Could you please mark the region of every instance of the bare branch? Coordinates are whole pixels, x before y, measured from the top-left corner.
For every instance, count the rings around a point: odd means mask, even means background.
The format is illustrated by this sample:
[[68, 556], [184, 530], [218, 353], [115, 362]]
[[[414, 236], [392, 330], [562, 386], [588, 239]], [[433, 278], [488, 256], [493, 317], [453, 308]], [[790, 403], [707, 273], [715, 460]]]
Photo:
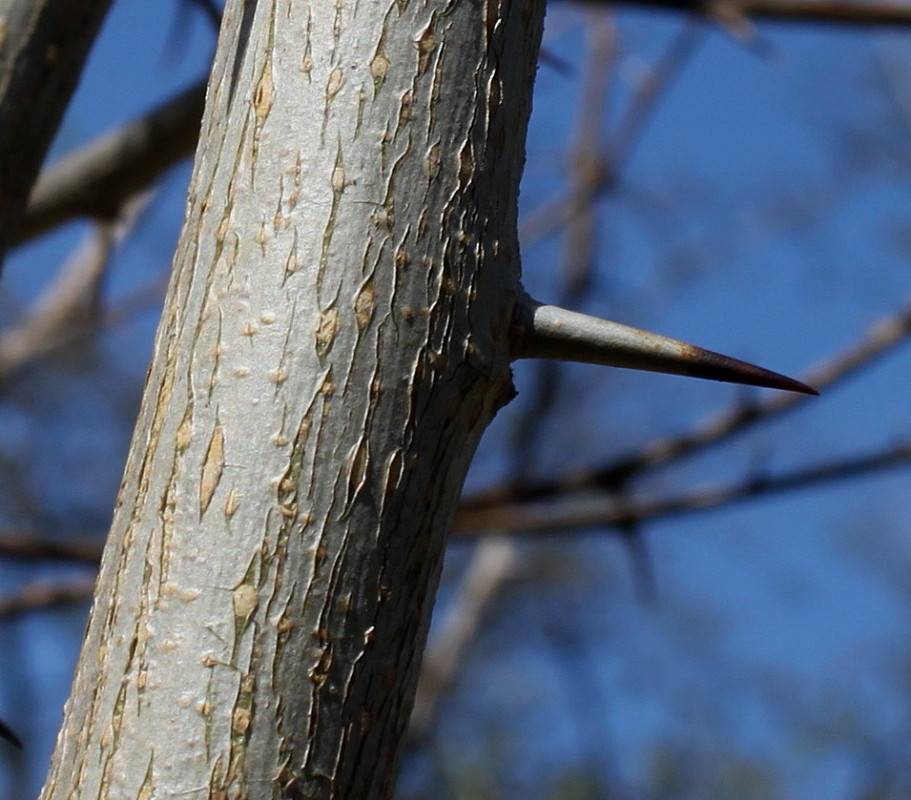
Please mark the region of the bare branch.
[[109, 225], [98, 225], [92, 229], [80, 247], [60, 270], [55, 279], [20, 323], [0, 335], [0, 376], [6, 376], [28, 361], [49, 351], [75, 327], [80, 327], [86, 322], [89, 300], [106, 267], [113, 244]]
[[904, 443], [869, 455], [829, 462], [775, 477], [748, 478], [736, 483], [700, 489], [674, 497], [661, 498], [602, 496], [591, 499], [579, 499], [566, 503], [505, 505], [477, 511], [461, 510], [456, 514], [454, 533], [465, 536], [503, 530], [543, 533], [567, 532], [588, 528], [622, 526], [720, 508], [762, 496], [803, 489], [866, 475], [887, 469], [911, 464], [911, 444]]
[[604, 137], [602, 130], [606, 117], [605, 111], [617, 48], [616, 33], [612, 18], [608, 15], [592, 13], [586, 27], [589, 44], [589, 51], [579, 107], [580, 113], [570, 150], [569, 176], [570, 188], [569, 202], [574, 209], [568, 221], [564, 242], [561, 270], [565, 284], [561, 294], [561, 304], [574, 305], [589, 286], [596, 259], [596, 220], [591, 199], [602, 181], [604, 170], [602, 141]]
[[8, 725], [0, 719], [0, 737], [12, 744], [19, 749], [22, 750], [23, 746], [21, 741], [9, 725]]
[[106, 270], [112, 253], [129, 232], [148, 200], [148, 196], [139, 196], [124, 211], [123, 219], [100, 222], [90, 230], [82, 244], [70, 258], [21, 322], [0, 335], [0, 378], [5, 378], [27, 362], [46, 353], [85, 329], [89, 322], [98, 286]]
[[105, 538], [100, 534], [95, 536], [85, 535], [67, 534], [65, 538], [51, 540], [38, 533], [27, 531], [5, 531], [0, 534], [0, 557], [29, 561], [46, 560], [57, 560], [95, 565], [99, 563]]
[[0, 51], [0, 207], [0, 258], [6, 250], [21, 217], [29, 191], [77, 82], [92, 43], [110, 4], [110, 0], [85, 0], [75, 5], [69, 0], [7, 0], [3, 5], [2, 47]]
[[198, 138], [205, 94], [204, 80], [179, 94], [146, 115], [66, 156], [40, 176], [31, 195], [26, 213], [15, 237], [15, 243], [21, 243], [78, 216], [112, 217], [129, 197], [146, 188], [163, 172], [191, 154]]
[[9, 618], [29, 611], [42, 609], [61, 604], [91, 600], [95, 581], [94, 576], [65, 581], [50, 582], [43, 580], [28, 584], [12, 595], [0, 600], [0, 618]]
[[528, 248], [569, 222], [577, 214], [611, 189], [629, 160], [644, 128], [668, 90], [695, 52], [701, 40], [704, 27], [700, 20], [692, 18], [685, 21], [652, 68], [645, 73], [634, 88], [631, 99], [610, 141], [597, 152], [588, 156], [590, 174], [583, 187], [573, 187], [530, 213], [520, 224], [520, 237], [523, 248]]
[[[911, 464], [911, 443], [902, 443], [864, 456], [831, 461], [774, 477], [753, 477], [731, 484], [699, 489], [670, 498], [624, 497], [604, 494], [595, 498], [578, 499], [560, 503], [514, 503], [485, 508], [472, 508], [463, 504], [455, 514], [453, 534], [461, 537], [486, 536], [504, 531], [538, 533], [566, 533], [596, 527], [618, 527], [625, 529], [643, 522], [717, 509], [750, 499], [825, 485], [832, 482], [868, 476], [874, 473]], [[89, 542], [68, 545], [30, 544], [9, 536], [0, 540], [0, 554], [14, 557], [59, 558], [91, 562], [97, 553]], [[471, 589], [472, 596], [478, 598], [484, 593]], [[492, 579], [487, 585], [479, 579], [478, 586], [493, 585]]]
[[[752, 19], [804, 23], [824, 23], [857, 26], [911, 26], [911, 6], [907, 3], [885, 2], [866, 2], [862, 0], [840, 0], [833, 2], [826, 0], [708, 0], [704, 3], [691, 0], [620, 0], [622, 3], [690, 13], [702, 13], [709, 17], [726, 16], [732, 12]], [[609, 5], [601, 0], [586, 0], [599, 5]]]

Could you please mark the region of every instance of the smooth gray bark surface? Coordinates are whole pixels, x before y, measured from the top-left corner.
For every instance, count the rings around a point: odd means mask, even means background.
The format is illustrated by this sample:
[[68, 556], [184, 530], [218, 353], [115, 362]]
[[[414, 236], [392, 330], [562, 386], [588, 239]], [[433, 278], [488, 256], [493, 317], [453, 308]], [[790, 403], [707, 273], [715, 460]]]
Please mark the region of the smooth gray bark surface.
[[209, 93], [183, 233], [71, 699], [42, 798], [382, 798], [391, 795], [400, 742], [405, 732], [448, 528], [469, 460], [486, 423], [511, 396], [509, 340], [519, 285], [516, 202], [543, 9], [541, 0], [312, 0], [235, 0], [228, 3]]
[[6, 251], [22, 213], [29, 192], [77, 83], [92, 44], [110, 5], [110, 0], [0, 0], [0, 260]]

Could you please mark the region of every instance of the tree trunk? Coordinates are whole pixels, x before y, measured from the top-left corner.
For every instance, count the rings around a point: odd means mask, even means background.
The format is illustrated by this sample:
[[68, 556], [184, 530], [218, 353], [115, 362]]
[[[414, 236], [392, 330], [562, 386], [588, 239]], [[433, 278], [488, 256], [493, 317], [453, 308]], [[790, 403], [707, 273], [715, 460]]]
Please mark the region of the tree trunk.
[[543, 0], [284, 0], [230, 0], [225, 14], [181, 240], [73, 690], [43, 798], [379, 798], [391, 795], [447, 534], [465, 472], [481, 431], [513, 392], [508, 368], [514, 308], [520, 297], [516, 202], [543, 9]]

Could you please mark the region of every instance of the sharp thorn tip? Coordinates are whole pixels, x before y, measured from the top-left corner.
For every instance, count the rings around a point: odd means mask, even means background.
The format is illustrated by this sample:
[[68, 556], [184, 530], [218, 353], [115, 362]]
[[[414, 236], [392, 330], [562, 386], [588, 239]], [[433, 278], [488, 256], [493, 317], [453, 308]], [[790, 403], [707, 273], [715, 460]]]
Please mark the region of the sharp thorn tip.
[[658, 372], [669, 373], [796, 392], [814, 396], [819, 394], [817, 390], [799, 381], [743, 361], [657, 334], [536, 302], [526, 296], [524, 304], [526, 329], [522, 331], [517, 357], [549, 358]]

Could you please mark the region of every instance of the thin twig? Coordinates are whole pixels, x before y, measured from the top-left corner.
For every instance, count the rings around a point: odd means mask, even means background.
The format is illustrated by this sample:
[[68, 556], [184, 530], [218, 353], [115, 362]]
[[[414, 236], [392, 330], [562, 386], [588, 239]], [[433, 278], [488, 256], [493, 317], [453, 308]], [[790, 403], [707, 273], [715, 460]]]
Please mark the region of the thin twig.
[[570, 202], [574, 207], [565, 232], [561, 272], [565, 283], [558, 304], [575, 306], [589, 285], [595, 258], [595, 219], [590, 199], [603, 179], [603, 125], [605, 118], [605, 107], [613, 75], [616, 52], [616, 32], [612, 17], [601, 14], [591, 15], [586, 27], [589, 48], [580, 101], [580, 112], [569, 154]]
[[94, 576], [66, 581], [51, 582], [42, 580], [25, 585], [14, 594], [0, 600], [0, 618], [8, 618], [35, 610], [46, 609], [56, 605], [87, 601], [92, 598], [95, 582]]
[[699, 489], [673, 497], [661, 498], [604, 496], [561, 503], [508, 505], [477, 511], [464, 510], [457, 513], [454, 529], [457, 535], [472, 536], [495, 530], [505, 530], [541, 533], [569, 532], [590, 528], [621, 526], [717, 509], [754, 498], [803, 489], [867, 475], [883, 470], [911, 464], [911, 444], [903, 443], [868, 455], [828, 462], [774, 477], [753, 477], [731, 484]]
[[114, 245], [113, 231], [109, 224], [96, 224], [88, 233], [82, 243], [61, 268], [56, 277], [21, 321], [0, 335], [0, 377], [8, 376], [27, 362], [44, 354], [68, 336], [70, 329], [83, 327], [89, 315], [91, 298], [109, 262], [109, 257]]
[[12, 559], [32, 561], [43, 560], [59, 560], [74, 563], [96, 564], [100, 562], [103, 546], [103, 537], [97, 536], [68, 534], [65, 538], [51, 540], [37, 533], [15, 530], [0, 532], [0, 557]]
[[581, 207], [588, 207], [612, 188], [628, 162], [648, 120], [652, 117], [660, 101], [696, 50], [702, 35], [702, 25], [697, 19], [687, 19], [650, 71], [641, 78], [611, 140], [597, 157], [591, 155], [590, 160], [598, 165], [597, 180], [587, 183], [585, 196], [581, 197], [574, 187], [530, 213], [520, 224], [520, 237], [523, 249], [527, 249], [565, 225]]
[[[823, 463], [775, 477], [752, 477], [731, 484], [698, 489], [672, 497], [659, 498], [607, 495], [558, 503], [537, 503], [505, 504], [483, 509], [459, 508], [454, 523], [454, 534], [461, 537], [484, 536], [503, 531], [545, 533], [577, 531], [594, 527], [621, 527], [720, 508], [760, 497], [819, 486], [838, 481], [868, 476], [874, 473], [911, 464], [911, 443], [900, 444], [866, 455]], [[90, 562], [101, 550], [91, 550], [98, 545], [71, 546], [21, 545], [12, 536], [8, 554], [0, 539], [0, 554], [16, 557], [58, 558]], [[471, 589], [479, 596], [484, 595], [478, 589]], [[43, 556], [40, 548], [47, 548]], [[496, 582], [488, 578], [490, 586]]]
[[636, 84], [625, 113], [618, 126], [610, 145], [609, 158], [615, 176], [623, 172], [641, 138], [648, 123], [654, 116], [660, 103], [691, 60], [705, 36], [705, 26], [697, 16], [691, 16], [682, 21], [679, 27], [653, 67], [646, 72]]
[[133, 121], [64, 157], [40, 175], [31, 194], [26, 212], [14, 238], [17, 244], [43, 233], [73, 218], [84, 216], [103, 218], [113, 216], [128, 198], [148, 188], [160, 174], [192, 153], [198, 137], [205, 96], [204, 80], [173, 97], [145, 116]]
[[20, 322], [0, 334], [0, 378], [5, 379], [28, 362], [43, 355], [92, 326], [97, 290], [110, 262], [111, 255], [132, 229], [149, 200], [148, 195], [139, 195], [124, 206], [122, 215], [116, 219], [100, 221], [89, 230], [81, 244], [62, 267], [55, 279], [47, 288]]
[[419, 740], [429, 732], [441, 698], [451, 686], [466, 648], [475, 636], [493, 601], [505, 582], [515, 573], [518, 557], [516, 544], [507, 537], [493, 536], [483, 539], [474, 552], [439, 632], [431, 640], [424, 658], [414, 707], [409, 726], [409, 738]]
[[[883, 2], [868, 2], [864, 0], [839, 0], [832, 2], [825, 0], [708, 0], [702, 3], [691, 0], [618, 0], [622, 3], [689, 13], [703, 13], [710, 17], [715, 16], [727, 6], [731, 6], [738, 14], [754, 19], [802, 23], [824, 23], [853, 26], [867, 26], [902, 27], [911, 25], [911, 6], [907, 3]], [[608, 0], [585, 0], [590, 4], [606, 5]], [[611, 6], [616, 0], [610, 0]]]

